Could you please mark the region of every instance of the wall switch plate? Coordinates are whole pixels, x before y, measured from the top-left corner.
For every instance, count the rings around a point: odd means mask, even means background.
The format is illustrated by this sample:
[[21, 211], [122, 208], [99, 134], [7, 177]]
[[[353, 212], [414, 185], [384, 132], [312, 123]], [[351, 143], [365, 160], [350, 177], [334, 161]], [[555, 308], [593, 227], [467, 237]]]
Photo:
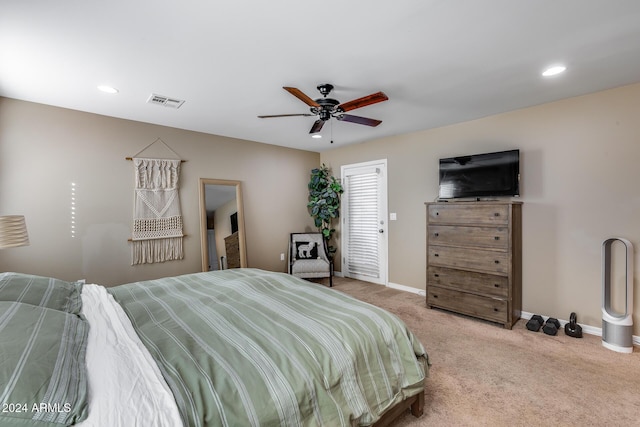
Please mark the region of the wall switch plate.
[[397, 216], [396, 213], [390, 213], [390, 221], [394, 221], [397, 220]]
[[280, 260], [283, 261], [285, 260], [285, 255], [286, 254], [282, 253], [280, 255]]

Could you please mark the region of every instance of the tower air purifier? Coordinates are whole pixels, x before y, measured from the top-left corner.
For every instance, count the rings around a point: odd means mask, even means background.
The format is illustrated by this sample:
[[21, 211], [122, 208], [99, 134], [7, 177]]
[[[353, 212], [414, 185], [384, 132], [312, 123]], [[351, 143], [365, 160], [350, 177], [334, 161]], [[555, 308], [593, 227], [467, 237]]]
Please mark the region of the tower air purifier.
[[[634, 276], [633, 265], [634, 254], [632, 245], [628, 240], [621, 238], [611, 238], [603, 241], [602, 252], [603, 293], [602, 314], [602, 345], [607, 348], [618, 352], [627, 353], [633, 353], [633, 321], [632, 317], [633, 309], [633, 280]], [[616, 242], [623, 243], [625, 251], [625, 267], [624, 313], [616, 312], [613, 306], [612, 295], [612, 247]]]

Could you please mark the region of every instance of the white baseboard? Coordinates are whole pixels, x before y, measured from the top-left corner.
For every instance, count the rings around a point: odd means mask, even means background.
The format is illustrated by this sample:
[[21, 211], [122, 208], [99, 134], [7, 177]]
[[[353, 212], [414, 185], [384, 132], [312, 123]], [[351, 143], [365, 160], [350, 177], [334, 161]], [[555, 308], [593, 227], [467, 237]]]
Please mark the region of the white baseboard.
[[399, 290], [416, 294], [423, 296], [427, 296], [425, 290], [418, 289], [416, 288], [390, 282], [389, 281], [388, 286], [388, 287]]
[[[389, 282], [387, 286], [391, 288], [420, 295], [422, 296], [426, 296], [426, 294], [425, 290], [419, 289], [412, 287], [395, 283]], [[341, 271], [334, 271], [334, 276], [339, 277], [344, 277], [344, 276]]]

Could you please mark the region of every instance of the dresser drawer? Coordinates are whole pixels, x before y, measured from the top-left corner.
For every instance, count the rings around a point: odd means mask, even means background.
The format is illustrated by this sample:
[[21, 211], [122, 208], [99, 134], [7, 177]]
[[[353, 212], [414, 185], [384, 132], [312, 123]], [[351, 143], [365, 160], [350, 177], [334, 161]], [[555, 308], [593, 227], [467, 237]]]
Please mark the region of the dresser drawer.
[[441, 203], [427, 206], [427, 218], [429, 223], [475, 224], [489, 224], [504, 225], [508, 224], [509, 218], [509, 205], [489, 204], [480, 204], [472, 202], [452, 202], [448, 203]]
[[429, 266], [427, 272], [427, 286], [439, 286], [458, 289], [458, 290], [491, 296], [507, 298], [509, 293], [509, 281], [507, 276], [503, 276], [439, 267]]
[[506, 300], [476, 295], [448, 289], [436, 287], [429, 287], [427, 294], [427, 304], [429, 307], [433, 306], [484, 319], [497, 322], [504, 323], [508, 322], [508, 304]]
[[467, 226], [435, 225], [429, 226], [428, 239], [429, 244], [436, 245], [443, 244], [461, 246], [472, 246], [508, 249], [509, 241], [509, 227]]
[[429, 246], [427, 257], [428, 266], [438, 266], [462, 269], [478, 270], [494, 274], [508, 275], [509, 271], [509, 266], [510, 258], [507, 252], [497, 250], [464, 248], [441, 246]]

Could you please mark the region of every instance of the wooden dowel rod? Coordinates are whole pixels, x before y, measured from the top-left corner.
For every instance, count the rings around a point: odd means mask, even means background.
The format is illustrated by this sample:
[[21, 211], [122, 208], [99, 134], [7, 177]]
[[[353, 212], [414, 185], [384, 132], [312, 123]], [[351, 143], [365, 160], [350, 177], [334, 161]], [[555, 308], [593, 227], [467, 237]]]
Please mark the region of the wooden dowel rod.
[[[128, 238], [127, 240], [128, 242], [132, 242], [133, 240], [132, 238]], [[186, 234], [185, 234], [182, 236], [180, 237], [185, 237], [185, 238], [189, 236]], [[156, 239], [142, 239], [145, 240], [158, 240]]]
[[[132, 161], [134, 159], [131, 157], [125, 157], [125, 161], [126, 160]], [[160, 159], [163, 160], [177, 160], [175, 159]], [[186, 160], [180, 160], [183, 163], [188, 161]]]

